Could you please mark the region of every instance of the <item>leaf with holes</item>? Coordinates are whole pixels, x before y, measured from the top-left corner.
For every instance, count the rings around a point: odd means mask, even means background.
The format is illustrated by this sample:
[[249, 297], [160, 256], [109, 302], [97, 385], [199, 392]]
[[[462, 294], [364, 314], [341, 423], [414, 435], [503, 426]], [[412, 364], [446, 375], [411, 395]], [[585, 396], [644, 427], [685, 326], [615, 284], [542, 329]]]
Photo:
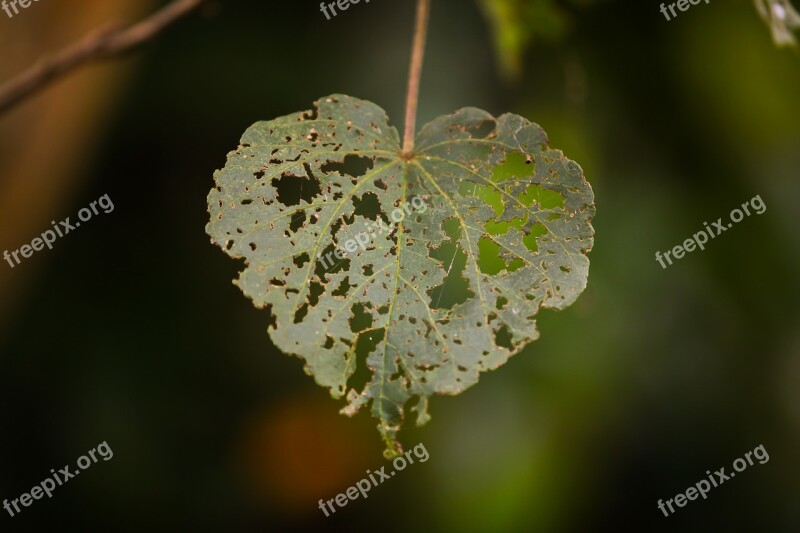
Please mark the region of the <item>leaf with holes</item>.
[[457, 394], [477, 382], [480, 372], [496, 368], [539, 336], [534, 319], [540, 308], [562, 309], [573, 303], [586, 286], [589, 263], [586, 255], [593, 245], [593, 194], [578, 165], [550, 147], [544, 130], [518, 115], [506, 114], [497, 118], [471, 107], [434, 120], [418, 133], [414, 156], [402, 157], [398, 133], [379, 106], [341, 94], [318, 100], [313, 110], [255, 124], [246, 131], [237, 150], [229, 154], [225, 168], [215, 174], [216, 187], [209, 193], [209, 236], [233, 258], [245, 258], [245, 267], [235, 282], [257, 307], [271, 310], [270, 337], [280, 350], [303, 358], [306, 372], [338, 398], [347, 395], [343, 414], [352, 415], [369, 404], [390, 456], [402, 450], [396, 439], [409, 400], [419, 425], [428, 421], [428, 398], [434, 394]]

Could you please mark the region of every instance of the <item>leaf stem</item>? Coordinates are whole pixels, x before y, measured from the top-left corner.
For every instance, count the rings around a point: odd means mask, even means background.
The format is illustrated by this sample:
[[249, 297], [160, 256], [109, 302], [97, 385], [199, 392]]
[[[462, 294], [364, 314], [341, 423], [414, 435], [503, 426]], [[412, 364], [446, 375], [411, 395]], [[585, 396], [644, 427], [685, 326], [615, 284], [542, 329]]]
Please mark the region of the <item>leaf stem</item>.
[[413, 157], [417, 107], [420, 82], [426, 39], [430, 8], [430, 0], [418, 0], [416, 14], [416, 19], [409, 73], [406, 106], [404, 139], [403, 144], [402, 157], [407, 160]]

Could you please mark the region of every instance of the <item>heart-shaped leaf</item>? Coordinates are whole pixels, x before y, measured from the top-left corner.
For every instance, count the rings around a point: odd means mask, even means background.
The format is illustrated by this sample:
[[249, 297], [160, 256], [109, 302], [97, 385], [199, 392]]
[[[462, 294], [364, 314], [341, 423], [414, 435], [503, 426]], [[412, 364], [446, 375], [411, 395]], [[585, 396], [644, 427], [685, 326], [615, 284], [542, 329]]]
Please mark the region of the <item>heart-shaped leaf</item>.
[[216, 187], [209, 193], [209, 236], [233, 258], [244, 258], [247, 264], [236, 283], [258, 308], [269, 308], [275, 318], [268, 331], [277, 348], [305, 359], [305, 371], [336, 398], [346, 395], [348, 402], [341, 412], [351, 415], [369, 403], [390, 455], [401, 451], [396, 439], [408, 400], [414, 399], [418, 425], [428, 421], [428, 398], [434, 394], [457, 394], [477, 382], [480, 372], [496, 368], [538, 336], [534, 318], [540, 308], [561, 309], [571, 304], [586, 286], [589, 263], [586, 253], [593, 247], [593, 194], [578, 165], [550, 146], [542, 128], [517, 115], [494, 116], [471, 107], [432, 121], [418, 133], [414, 156], [402, 157], [398, 133], [379, 106], [341, 94], [318, 100], [313, 110], [255, 124], [246, 131], [237, 150], [229, 154], [225, 168], [215, 174]]

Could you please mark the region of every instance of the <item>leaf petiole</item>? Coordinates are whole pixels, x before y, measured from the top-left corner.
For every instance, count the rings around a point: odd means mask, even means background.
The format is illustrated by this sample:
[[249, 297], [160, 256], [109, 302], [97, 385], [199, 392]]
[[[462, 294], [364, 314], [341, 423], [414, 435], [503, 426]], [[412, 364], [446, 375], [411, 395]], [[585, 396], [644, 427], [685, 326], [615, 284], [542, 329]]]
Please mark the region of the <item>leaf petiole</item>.
[[401, 157], [405, 160], [413, 158], [416, 116], [421, 75], [430, 9], [430, 0], [418, 0], [416, 16], [415, 30], [413, 40], [406, 103], [405, 126], [403, 145]]

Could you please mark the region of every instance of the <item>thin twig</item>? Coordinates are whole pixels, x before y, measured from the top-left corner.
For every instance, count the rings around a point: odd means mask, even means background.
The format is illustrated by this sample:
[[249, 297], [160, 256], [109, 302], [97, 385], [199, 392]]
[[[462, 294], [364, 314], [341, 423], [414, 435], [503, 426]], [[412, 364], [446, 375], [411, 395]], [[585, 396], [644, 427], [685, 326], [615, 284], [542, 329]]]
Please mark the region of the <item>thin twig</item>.
[[424, 54], [430, 8], [430, 0], [418, 0], [416, 15], [416, 21], [408, 84], [403, 147], [403, 157], [407, 159], [413, 157], [416, 118], [421, 72]]
[[0, 115], [18, 103], [31, 96], [59, 78], [86, 63], [93, 61], [107, 59], [124, 53], [150, 40], [174, 23], [199, 8], [205, 0], [176, 0], [146, 19], [124, 30], [112, 25], [92, 32], [79, 41], [49, 57], [42, 59], [27, 70], [0, 86]]

